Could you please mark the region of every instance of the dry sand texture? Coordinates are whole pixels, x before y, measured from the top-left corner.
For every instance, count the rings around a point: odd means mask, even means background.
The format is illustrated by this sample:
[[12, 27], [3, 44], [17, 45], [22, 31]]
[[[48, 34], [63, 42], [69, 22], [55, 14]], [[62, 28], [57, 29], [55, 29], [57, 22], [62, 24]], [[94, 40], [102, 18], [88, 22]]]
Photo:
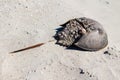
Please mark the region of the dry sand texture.
[[[120, 80], [120, 24], [120, 0], [0, 0], [0, 71], [1, 75], [0, 76], [1, 80]], [[51, 42], [44, 45], [40, 47], [26, 51], [14, 54], [9, 54], [9, 52], [38, 43], [47, 41], [53, 39], [52, 37], [55, 33], [55, 29], [59, 27], [60, 24], [62, 24], [70, 19], [77, 17], [82, 17], [85, 16], [96, 20], [102, 24], [108, 34], [109, 43], [107, 47], [106, 48], [99, 51], [93, 52], [91, 52], [75, 50], [65, 49], [67, 48], [57, 45], [55, 45], [55, 42]]]

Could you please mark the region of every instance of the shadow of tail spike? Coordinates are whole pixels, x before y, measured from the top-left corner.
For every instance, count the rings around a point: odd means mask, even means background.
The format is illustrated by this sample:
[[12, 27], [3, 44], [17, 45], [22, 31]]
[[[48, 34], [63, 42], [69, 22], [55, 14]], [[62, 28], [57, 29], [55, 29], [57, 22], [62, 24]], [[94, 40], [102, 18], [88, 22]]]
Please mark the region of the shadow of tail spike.
[[[39, 43], [35, 45], [34, 45], [21, 49], [15, 51], [9, 52], [12, 53], [10, 54], [15, 53], [27, 50], [31, 49], [44, 45], [46, 43]], [[47, 41], [49, 42], [53, 42], [55, 40], [49, 40], [51, 41]]]

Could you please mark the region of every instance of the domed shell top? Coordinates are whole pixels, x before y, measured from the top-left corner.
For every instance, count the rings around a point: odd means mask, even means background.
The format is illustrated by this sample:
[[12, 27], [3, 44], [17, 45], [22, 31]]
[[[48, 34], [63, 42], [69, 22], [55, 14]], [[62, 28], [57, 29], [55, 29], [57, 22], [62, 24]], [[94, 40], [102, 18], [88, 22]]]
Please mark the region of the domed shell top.
[[[103, 48], [108, 44], [108, 40], [107, 35], [101, 24], [94, 20], [87, 18], [83, 18], [85, 19], [87, 24], [85, 25], [87, 25], [85, 29], [86, 29], [86, 33], [84, 33], [82, 37], [75, 43], [75, 45], [83, 49], [93, 51], [98, 50]], [[83, 23], [84, 25], [84, 22]]]

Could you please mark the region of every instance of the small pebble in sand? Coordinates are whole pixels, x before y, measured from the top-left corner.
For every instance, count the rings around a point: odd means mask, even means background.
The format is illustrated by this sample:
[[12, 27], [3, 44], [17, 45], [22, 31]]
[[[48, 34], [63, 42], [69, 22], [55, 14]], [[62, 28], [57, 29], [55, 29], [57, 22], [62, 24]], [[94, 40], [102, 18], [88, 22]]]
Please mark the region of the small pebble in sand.
[[104, 54], [106, 54], [111, 55], [111, 54], [109, 51], [105, 51]]

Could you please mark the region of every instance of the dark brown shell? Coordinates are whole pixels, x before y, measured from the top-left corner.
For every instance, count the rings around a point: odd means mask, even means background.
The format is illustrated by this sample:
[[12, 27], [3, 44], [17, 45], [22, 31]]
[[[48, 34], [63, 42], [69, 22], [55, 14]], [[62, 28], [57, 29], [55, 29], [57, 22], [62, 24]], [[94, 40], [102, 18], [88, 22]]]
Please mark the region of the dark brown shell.
[[80, 18], [77, 18], [70, 20], [63, 25], [62, 24], [63, 28], [62, 26], [63, 29], [57, 32], [55, 36], [57, 37], [57, 43], [61, 45], [66, 46], [76, 45], [76, 46], [85, 50], [88, 50], [93, 51], [98, 50], [103, 48], [108, 44], [108, 40], [107, 35], [101, 24], [94, 20], [84, 17]]

